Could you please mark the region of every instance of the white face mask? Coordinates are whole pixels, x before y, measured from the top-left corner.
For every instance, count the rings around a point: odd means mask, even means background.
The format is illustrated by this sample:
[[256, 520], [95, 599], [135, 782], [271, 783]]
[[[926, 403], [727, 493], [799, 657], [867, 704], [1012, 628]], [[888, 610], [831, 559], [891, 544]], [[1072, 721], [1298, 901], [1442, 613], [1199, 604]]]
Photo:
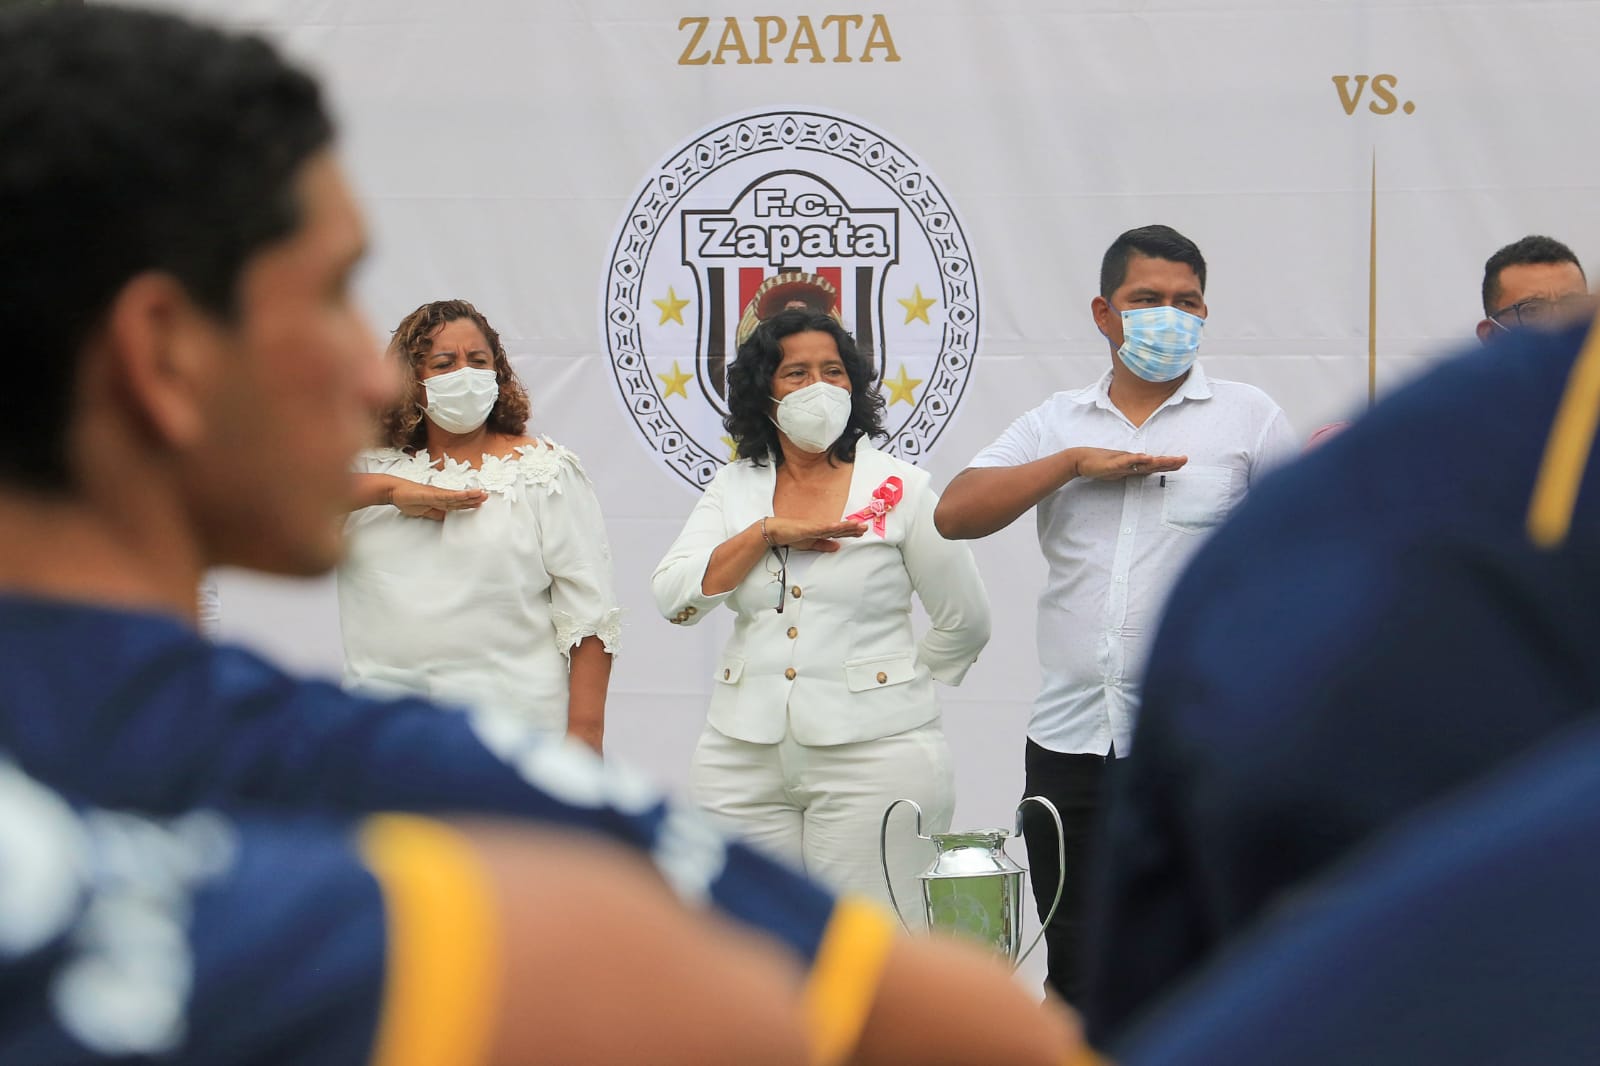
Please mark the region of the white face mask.
[[430, 378], [423, 382], [427, 400], [425, 410], [429, 419], [440, 428], [450, 433], [463, 434], [477, 429], [485, 423], [498, 397], [499, 391], [496, 372], [492, 370], [468, 367]]
[[850, 390], [819, 380], [785, 396], [778, 404], [774, 422], [793, 444], [808, 453], [820, 453], [827, 450], [842, 434], [847, 426], [851, 411], [852, 394]]

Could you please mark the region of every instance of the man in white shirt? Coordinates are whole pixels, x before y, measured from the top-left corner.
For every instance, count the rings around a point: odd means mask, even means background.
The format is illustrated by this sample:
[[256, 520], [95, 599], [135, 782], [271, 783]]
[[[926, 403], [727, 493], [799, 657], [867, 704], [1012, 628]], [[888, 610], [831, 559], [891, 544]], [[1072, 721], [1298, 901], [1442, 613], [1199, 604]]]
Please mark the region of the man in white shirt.
[[[1038, 535], [1050, 572], [1039, 601], [1037, 635], [1042, 681], [1031, 718], [1026, 749], [1026, 794], [1046, 796], [1060, 809], [1066, 831], [1068, 882], [1059, 911], [1047, 930], [1050, 984], [1069, 1002], [1077, 999], [1084, 869], [1107, 758], [1128, 755], [1145, 657], [1167, 594], [1193, 551], [1269, 467], [1294, 455], [1298, 445], [1283, 413], [1264, 392], [1247, 384], [1209, 379], [1195, 361], [1204, 319], [1206, 264], [1196, 244], [1169, 227], [1157, 225], [1126, 231], [1106, 251], [1091, 314], [1114, 354], [1104, 376], [1081, 389], [1056, 394], [1019, 418], [952, 481], [937, 507], [935, 522], [942, 535], [954, 539], [987, 537], [1037, 505]], [[1024, 820], [1028, 854], [1035, 870], [1057, 869], [1054, 826], [1046, 820]], [[1033, 882], [1042, 920], [1055, 893], [1048, 875]]]

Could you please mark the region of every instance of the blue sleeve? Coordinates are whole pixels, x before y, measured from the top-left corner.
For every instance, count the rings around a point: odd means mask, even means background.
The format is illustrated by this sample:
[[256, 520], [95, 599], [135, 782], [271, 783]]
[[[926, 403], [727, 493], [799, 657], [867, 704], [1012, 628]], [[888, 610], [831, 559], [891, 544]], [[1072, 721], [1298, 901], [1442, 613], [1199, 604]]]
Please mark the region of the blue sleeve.
[[[602, 761], [585, 745], [533, 731], [518, 716], [444, 711], [421, 701], [376, 702], [358, 698], [330, 686], [300, 683], [294, 700], [282, 702], [261, 715], [236, 715], [232, 732], [215, 738], [230, 754], [211, 763], [224, 772], [229, 801], [308, 805], [346, 816], [389, 810], [422, 813], [470, 812], [529, 817], [546, 824], [592, 832], [644, 852], [686, 902], [710, 905], [785, 941], [805, 959], [813, 959], [834, 906], [833, 897], [808, 879], [723, 836], [693, 810], [669, 804], [655, 786], [614, 760]], [[228, 699], [225, 706], [251, 706], [248, 700]]]
[[[352, 823], [304, 818], [231, 817], [205, 810], [162, 820], [72, 806], [0, 761], [0, 1062], [22, 1066], [104, 1066], [159, 1062], [171, 1066], [355, 1066], [427, 1062], [434, 1066], [479, 1066], [503, 1013], [527, 1007], [527, 989], [501, 989], [503, 942], [495, 888], [469, 839], [445, 822], [409, 815], [380, 815]], [[895, 940], [895, 928], [882, 908], [847, 899], [832, 909], [800, 993], [819, 1062], [842, 1062], [859, 1038]], [[786, 884], [763, 879], [777, 868], [746, 862], [742, 852], [729, 857], [730, 874], [753, 898], [749, 917], [765, 927], [794, 921]]]
[[91, 810], [79, 812], [8, 767], [0, 767], [0, 1051], [0, 1062], [68, 1066], [157, 1061], [174, 1066], [239, 1066], [269, 1060], [308, 1066], [345, 1066], [368, 1061], [385, 983], [384, 905], [376, 882], [360, 863], [345, 828], [327, 823], [239, 824], [213, 814], [192, 814], [162, 822]]
[[[328, 683], [298, 681], [243, 650], [215, 647], [179, 627], [125, 615], [42, 608], [17, 615], [14, 624], [30, 633], [29, 668], [8, 671], [15, 684], [0, 696], [0, 743], [36, 779], [99, 806], [170, 815], [199, 806], [241, 807], [349, 818], [382, 811], [505, 815], [595, 833], [646, 853], [686, 901], [710, 905], [787, 943], [807, 961], [814, 956], [833, 908], [833, 897], [805, 878], [721, 837], [693, 811], [670, 807], [656, 788], [577, 745], [540, 737], [515, 718], [449, 711], [419, 700], [382, 701], [353, 696]], [[101, 653], [97, 671], [81, 668], [84, 646]]]

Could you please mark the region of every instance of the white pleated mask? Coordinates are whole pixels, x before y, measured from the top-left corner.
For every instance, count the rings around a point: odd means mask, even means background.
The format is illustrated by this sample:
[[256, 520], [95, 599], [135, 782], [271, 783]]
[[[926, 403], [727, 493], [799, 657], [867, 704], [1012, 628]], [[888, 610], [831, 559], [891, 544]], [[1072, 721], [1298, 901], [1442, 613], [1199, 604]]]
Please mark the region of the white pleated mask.
[[495, 370], [468, 367], [430, 378], [423, 382], [427, 400], [425, 410], [428, 417], [436, 425], [447, 432], [463, 434], [477, 429], [485, 423], [500, 393]]

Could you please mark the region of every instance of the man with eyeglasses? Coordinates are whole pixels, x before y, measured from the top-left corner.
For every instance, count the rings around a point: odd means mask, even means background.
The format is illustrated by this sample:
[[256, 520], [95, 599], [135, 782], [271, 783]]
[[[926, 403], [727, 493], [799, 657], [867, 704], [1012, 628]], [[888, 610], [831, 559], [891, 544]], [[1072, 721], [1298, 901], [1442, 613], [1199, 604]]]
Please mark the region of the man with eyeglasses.
[[1586, 276], [1575, 254], [1567, 245], [1547, 236], [1529, 235], [1499, 249], [1486, 262], [1481, 294], [1485, 316], [1476, 327], [1477, 338], [1486, 344], [1499, 335], [1519, 327], [1546, 328], [1564, 323], [1590, 309]]

